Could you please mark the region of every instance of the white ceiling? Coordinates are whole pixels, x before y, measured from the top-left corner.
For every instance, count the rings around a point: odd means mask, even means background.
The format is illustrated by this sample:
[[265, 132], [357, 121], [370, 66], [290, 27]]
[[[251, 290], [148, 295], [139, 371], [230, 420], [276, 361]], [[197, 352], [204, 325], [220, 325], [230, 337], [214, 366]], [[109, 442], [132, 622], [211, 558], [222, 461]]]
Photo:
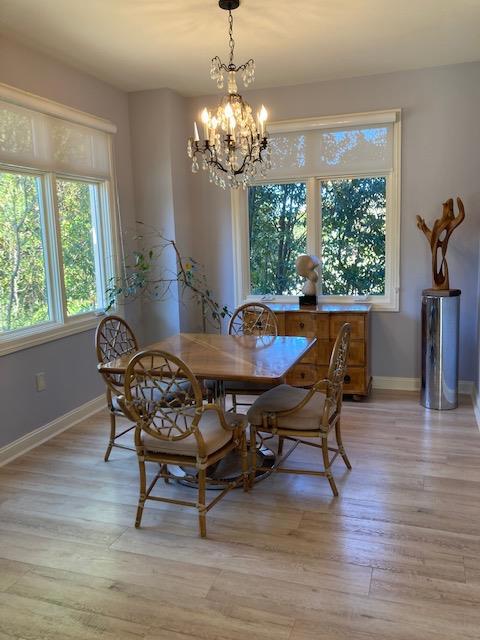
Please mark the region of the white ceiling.
[[[305, 83], [334, 78], [348, 77], [480, 60], [480, 0], [242, 0], [240, 8], [235, 11], [236, 64], [254, 56], [257, 66], [257, 78], [254, 86], [261, 87]], [[26, 43], [128, 91], [169, 87], [185, 95], [195, 95], [216, 92], [215, 83], [209, 79], [210, 59], [215, 55], [227, 58], [227, 13], [219, 9], [216, 0], [0, 0], [0, 33]]]

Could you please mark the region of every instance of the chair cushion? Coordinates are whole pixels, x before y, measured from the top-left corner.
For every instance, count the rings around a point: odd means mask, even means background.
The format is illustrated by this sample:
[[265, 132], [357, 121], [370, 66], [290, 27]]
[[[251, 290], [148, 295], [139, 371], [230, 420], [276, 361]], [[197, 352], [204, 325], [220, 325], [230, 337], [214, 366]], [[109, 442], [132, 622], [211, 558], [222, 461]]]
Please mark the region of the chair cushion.
[[[173, 399], [174, 394], [180, 393], [188, 391], [190, 384], [188, 381], [183, 381], [179, 383], [171, 386], [172, 394], [168, 394], [165, 398], [167, 402]], [[112, 395], [112, 406], [113, 410], [117, 411], [122, 412], [122, 407], [121, 407], [117, 396]], [[154, 400], [160, 400], [162, 395], [161, 389], [154, 389], [152, 395]], [[159, 382], [157, 386], [166, 387], [168, 384], [168, 382], [163, 383]], [[135, 395], [135, 389], [133, 389], [133, 395]]]
[[[309, 390], [290, 386], [291, 385], [282, 384], [267, 391], [258, 398], [252, 405], [248, 411], [247, 416], [249, 422], [253, 425], [260, 427], [262, 426], [262, 417], [264, 413], [275, 413], [281, 411], [292, 409], [302, 401], [309, 392]], [[282, 417], [278, 419], [278, 426], [282, 428], [294, 430], [320, 430], [325, 400], [325, 394], [317, 391], [303, 408], [288, 416]]]
[[[207, 410], [202, 416], [199, 423], [199, 427], [205, 442], [207, 455], [210, 455], [217, 451], [231, 441], [233, 436], [233, 431], [225, 430], [222, 426], [218, 414], [215, 410]], [[142, 437], [143, 444], [146, 450], [153, 453], [165, 453], [192, 457], [196, 457], [198, 452], [197, 440], [193, 434], [182, 439], [174, 441], [162, 440], [143, 432]], [[246, 427], [246, 416], [232, 413], [228, 413], [224, 415], [231, 429], [238, 427]], [[192, 409], [192, 418], [193, 420], [194, 409]]]

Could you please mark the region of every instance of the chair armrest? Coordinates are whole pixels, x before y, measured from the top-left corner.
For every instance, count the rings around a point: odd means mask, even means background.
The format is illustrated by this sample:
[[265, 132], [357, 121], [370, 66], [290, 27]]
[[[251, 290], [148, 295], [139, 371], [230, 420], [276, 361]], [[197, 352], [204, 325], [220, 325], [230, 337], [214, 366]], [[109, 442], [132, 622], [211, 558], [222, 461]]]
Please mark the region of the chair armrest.
[[230, 424], [226, 417], [224, 410], [220, 406], [215, 403], [208, 403], [203, 405], [199, 410], [201, 414], [205, 413], [207, 411], [212, 410], [216, 412], [219, 418], [221, 424], [223, 428], [227, 431], [234, 431], [240, 428], [242, 430], [246, 429], [247, 423], [246, 416], [241, 416], [238, 414], [229, 414], [230, 416], [234, 416], [240, 420], [235, 424]]
[[116, 397], [119, 404], [124, 415], [130, 420], [135, 423], [137, 422], [136, 418], [130, 413], [129, 408], [129, 404], [126, 399], [124, 395], [117, 395], [116, 393]]
[[325, 379], [318, 380], [312, 387], [312, 389], [316, 391], [326, 387], [329, 387], [331, 383], [329, 379], [327, 378], [323, 378]]

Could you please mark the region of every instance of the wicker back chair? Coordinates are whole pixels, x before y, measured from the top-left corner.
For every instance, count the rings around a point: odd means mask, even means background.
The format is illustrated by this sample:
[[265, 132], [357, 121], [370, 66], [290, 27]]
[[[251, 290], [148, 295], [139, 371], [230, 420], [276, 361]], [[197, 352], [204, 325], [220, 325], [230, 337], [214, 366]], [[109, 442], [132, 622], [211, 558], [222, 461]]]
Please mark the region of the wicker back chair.
[[[310, 389], [295, 388], [289, 385], [281, 385], [266, 392], [254, 402], [247, 415], [250, 425], [250, 446], [252, 453], [251, 481], [260, 469], [256, 467], [256, 434], [266, 434], [279, 436], [279, 460], [270, 471], [276, 471], [327, 476], [333, 493], [337, 497], [338, 491], [330, 468], [338, 455], [342, 457], [347, 468], [352, 469], [342, 442], [340, 422], [343, 394], [343, 383], [346, 372], [351, 330], [350, 324], [345, 323], [338, 333], [331, 356], [327, 379], [318, 380]], [[281, 466], [286, 459], [300, 443], [322, 449], [324, 469], [320, 471], [314, 470], [310, 471], [286, 468]], [[328, 436], [334, 428], [337, 446], [333, 448], [328, 446]], [[294, 443], [286, 455], [281, 457], [284, 439]], [[321, 438], [320, 445], [304, 438]], [[330, 458], [330, 451], [335, 454]], [[262, 472], [270, 470], [261, 468]]]
[[[115, 315], [110, 315], [103, 318], [97, 326], [95, 337], [96, 352], [98, 364], [102, 365], [120, 356], [138, 351], [138, 342], [132, 329], [124, 319]], [[124, 383], [124, 375], [101, 372], [107, 388], [106, 390], [107, 404], [110, 411], [110, 433], [109, 442], [103, 460], [108, 461], [112, 448], [115, 447], [133, 450], [132, 448], [116, 443], [116, 439], [133, 429], [134, 425], [129, 426], [120, 433], [116, 434], [116, 416], [125, 417], [117, 397], [123, 393]]]
[[[269, 307], [262, 303], [256, 302], [243, 304], [235, 310], [229, 322], [228, 331], [230, 335], [245, 336], [254, 336], [263, 338], [274, 337], [278, 336], [278, 322], [275, 314]], [[244, 403], [238, 402], [237, 397], [239, 395], [257, 396], [272, 387], [263, 383], [227, 381], [225, 381], [225, 393], [231, 395], [233, 411], [235, 412], [238, 406], [250, 406], [250, 403]]]
[[[227, 414], [217, 404], [203, 404], [202, 390], [198, 381], [189, 368], [177, 357], [165, 351], [142, 351], [131, 359], [125, 372], [124, 396], [120, 399], [126, 411], [136, 422], [135, 441], [140, 473], [140, 491], [135, 526], [140, 526], [145, 503], [147, 499], [195, 507], [198, 509], [200, 535], [206, 537], [206, 512], [231, 489], [243, 482], [244, 489], [248, 491], [248, 463], [245, 434], [246, 418], [235, 414]], [[241, 452], [244, 473], [230, 483], [207, 505], [205, 499], [207, 475], [207, 468], [218, 462], [236, 448]], [[190, 502], [150, 495], [160, 477], [167, 481], [177, 477], [170, 470], [171, 466], [195, 470], [195, 475], [181, 478], [198, 484], [198, 501]], [[154, 462], [159, 470], [147, 488], [145, 462]]]
[[247, 303], [242, 305], [235, 310], [230, 320], [228, 329], [229, 335], [252, 335], [260, 337], [269, 336], [278, 336], [278, 322], [275, 314], [269, 307], [262, 303]]

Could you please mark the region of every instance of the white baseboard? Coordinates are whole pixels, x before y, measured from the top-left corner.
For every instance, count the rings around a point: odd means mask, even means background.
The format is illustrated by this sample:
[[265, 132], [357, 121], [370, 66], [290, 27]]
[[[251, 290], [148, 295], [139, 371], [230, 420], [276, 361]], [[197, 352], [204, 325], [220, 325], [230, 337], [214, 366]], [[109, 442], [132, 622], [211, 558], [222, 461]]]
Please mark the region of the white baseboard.
[[420, 379], [416, 378], [391, 377], [377, 376], [373, 376], [372, 381], [372, 387], [376, 389], [401, 390], [410, 391], [415, 391], [420, 389]]
[[[378, 389], [400, 390], [411, 391], [419, 391], [421, 384], [420, 378], [387, 377], [379, 376], [374, 376], [372, 380], [372, 387]], [[458, 390], [460, 394], [466, 394], [473, 397], [473, 392], [474, 386], [472, 381], [464, 381], [460, 380]]]
[[474, 385], [473, 387], [472, 396], [473, 407], [477, 423], [477, 425], [480, 430], [480, 393], [478, 388]]
[[38, 428], [1, 448], [0, 449], [0, 466], [2, 466], [43, 443], [60, 433], [72, 427], [79, 422], [96, 413], [106, 406], [106, 399], [104, 393], [102, 395], [59, 417], [47, 424]]

